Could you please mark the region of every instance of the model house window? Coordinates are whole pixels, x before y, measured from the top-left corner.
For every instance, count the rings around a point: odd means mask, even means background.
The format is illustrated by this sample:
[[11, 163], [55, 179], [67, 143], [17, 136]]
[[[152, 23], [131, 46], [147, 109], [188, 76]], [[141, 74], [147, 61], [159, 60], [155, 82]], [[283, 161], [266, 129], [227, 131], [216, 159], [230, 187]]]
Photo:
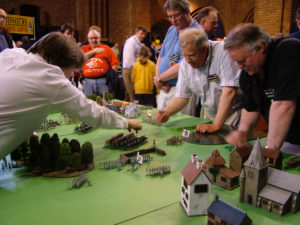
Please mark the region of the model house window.
[[208, 215], [209, 218], [214, 219], [215, 217], [215, 215], [209, 212]]
[[262, 202], [262, 204], [267, 205], [268, 205], [268, 201], [265, 199], [263, 199]]
[[184, 178], [184, 186], [187, 190], [187, 184]]
[[270, 164], [273, 164], [274, 163], [274, 159], [272, 158], [270, 158], [269, 161]]
[[186, 188], [182, 187], [182, 193], [185, 193], [185, 189]]
[[227, 225], [229, 223], [225, 222], [227, 221], [221, 220], [221, 224], [223, 225]]
[[199, 185], [195, 185], [194, 189], [194, 193], [207, 193], [208, 191], [208, 185], [206, 184], [197, 184]]
[[222, 175], [221, 180], [222, 182], [226, 182], [227, 181], [226, 177], [223, 177]]
[[185, 195], [185, 196], [188, 201], [189, 197], [188, 193], [185, 194]]
[[237, 178], [233, 178], [231, 181], [231, 186], [235, 186], [236, 185], [239, 183], [239, 177], [235, 177]]
[[279, 210], [280, 206], [278, 204], [274, 203], [273, 204], [274, 209]]

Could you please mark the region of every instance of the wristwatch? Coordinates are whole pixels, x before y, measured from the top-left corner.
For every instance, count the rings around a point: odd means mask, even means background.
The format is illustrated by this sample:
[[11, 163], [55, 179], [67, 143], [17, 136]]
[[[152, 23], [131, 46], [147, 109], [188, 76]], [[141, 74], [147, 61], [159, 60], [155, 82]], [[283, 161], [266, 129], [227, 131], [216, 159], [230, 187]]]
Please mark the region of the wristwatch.
[[279, 147], [275, 146], [272, 148], [267, 145], [265, 147], [266, 149], [270, 149], [279, 150]]

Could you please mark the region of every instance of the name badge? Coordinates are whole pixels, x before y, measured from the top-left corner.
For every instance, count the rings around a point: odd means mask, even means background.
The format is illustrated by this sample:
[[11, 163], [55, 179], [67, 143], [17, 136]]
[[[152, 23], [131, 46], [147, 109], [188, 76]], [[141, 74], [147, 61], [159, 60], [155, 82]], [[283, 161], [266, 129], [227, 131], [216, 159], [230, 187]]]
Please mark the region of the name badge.
[[274, 88], [272, 89], [268, 89], [264, 90], [264, 91], [266, 98], [270, 99], [274, 97]]
[[220, 76], [216, 74], [211, 74], [213, 75], [208, 75], [208, 81], [211, 82], [219, 82], [220, 80]]

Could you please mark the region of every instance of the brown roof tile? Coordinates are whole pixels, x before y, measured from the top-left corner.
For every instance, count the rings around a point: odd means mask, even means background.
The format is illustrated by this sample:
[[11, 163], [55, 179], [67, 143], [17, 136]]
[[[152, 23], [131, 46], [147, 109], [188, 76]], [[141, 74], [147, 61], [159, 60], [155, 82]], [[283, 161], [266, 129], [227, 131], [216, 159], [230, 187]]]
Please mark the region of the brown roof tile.
[[225, 160], [220, 154], [218, 150], [214, 150], [209, 158], [207, 159], [206, 160], [205, 164], [210, 165], [218, 166], [222, 166], [225, 165], [226, 161]]
[[190, 161], [185, 167], [182, 171], [182, 175], [187, 183], [189, 185], [193, 183], [194, 181], [203, 170], [204, 172], [204, 168], [198, 169], [197, 168], [197, 162], [196, 160], [193, 164], [191, 159]]
[[231, 169], [227, 167], [223, 167], [219, 169], [219, 172], [225, 176], [232, 179], [233, 178], [238, 177], [240, 174]]

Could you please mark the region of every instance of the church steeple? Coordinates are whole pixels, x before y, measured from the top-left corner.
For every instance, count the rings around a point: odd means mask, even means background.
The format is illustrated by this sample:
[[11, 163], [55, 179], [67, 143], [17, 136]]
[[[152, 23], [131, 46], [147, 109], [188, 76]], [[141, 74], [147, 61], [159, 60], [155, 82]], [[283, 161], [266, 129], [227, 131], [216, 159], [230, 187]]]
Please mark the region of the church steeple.
[[261, 169], [268, 166], [268, 165], [265, 160], [264, 157], [261, 147], [259, 139], [257, 139], [252, 151], [248, 159], [244, 164], [244, 166], [246, 166], [260, 170]]

